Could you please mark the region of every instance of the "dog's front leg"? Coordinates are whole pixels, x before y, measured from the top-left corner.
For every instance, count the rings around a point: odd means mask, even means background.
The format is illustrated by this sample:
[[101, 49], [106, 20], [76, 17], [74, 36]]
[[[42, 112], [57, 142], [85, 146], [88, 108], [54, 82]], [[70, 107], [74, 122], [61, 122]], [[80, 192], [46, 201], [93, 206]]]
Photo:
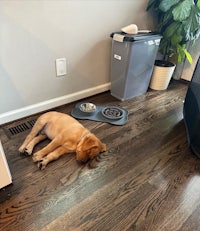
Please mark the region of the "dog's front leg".
[[38, 161], [38, 168], [41, 170], [43, 170], [49, 162], [50, 162], [57, 159], [64, 154], [67, 153], [66, 149], [63, 147], [61, 146], [59, 147], [52, 152], [47, 155], [43, 158]]

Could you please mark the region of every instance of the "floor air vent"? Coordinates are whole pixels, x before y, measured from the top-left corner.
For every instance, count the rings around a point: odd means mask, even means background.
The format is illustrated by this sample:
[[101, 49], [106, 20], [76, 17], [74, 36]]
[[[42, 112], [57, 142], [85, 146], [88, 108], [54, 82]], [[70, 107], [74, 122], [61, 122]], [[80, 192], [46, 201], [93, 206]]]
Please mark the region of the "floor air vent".
[[31, 120], [26, 122], [28, 123], [30, 127], [33, 127], [34, 123], [35, 125], [36, 119]]
[[9, 128], [9, 133], [10, 131], [11, 135], [15, 135], [20, 133], [29, 129], [29, 127], [25, 124], [27, 123], [25, 123]]
[[34, 120], [30, 120], [20, 124], [13, 126], [7, 128], [7, 132], [9, 136], [13, 136], [19, 134], [32, 128], [36, 121], [36, 119], [32, 119]]

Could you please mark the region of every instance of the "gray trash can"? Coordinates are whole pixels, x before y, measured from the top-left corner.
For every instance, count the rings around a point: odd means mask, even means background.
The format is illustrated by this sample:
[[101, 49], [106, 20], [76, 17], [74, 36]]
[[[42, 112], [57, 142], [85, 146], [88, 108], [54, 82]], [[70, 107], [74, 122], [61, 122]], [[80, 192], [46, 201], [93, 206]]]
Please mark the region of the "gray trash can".
[[111, 95], [123, 101], [145, 93], [148, 89], [153, 69], [154, 64], [158, 49], [161, 37], [159, 34], [153, 33], [147, 33], [132, 35], [121, 32], [115, 32], [110, 35], [113, 39], [112, 40], [112, 47], [111, 70]]

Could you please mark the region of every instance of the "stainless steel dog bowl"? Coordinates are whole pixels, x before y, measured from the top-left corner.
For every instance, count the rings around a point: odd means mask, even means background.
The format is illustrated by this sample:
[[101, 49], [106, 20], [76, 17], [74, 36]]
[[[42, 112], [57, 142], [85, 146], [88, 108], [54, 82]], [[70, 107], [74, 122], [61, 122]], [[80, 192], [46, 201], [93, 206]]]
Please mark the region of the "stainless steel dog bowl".
[[82, 103], [79, 107], [80, 110], [85, 113], [90, 114], [95, 112], [96, 110], [96, 105], [92, 103], [86, 102], [88, 103]]

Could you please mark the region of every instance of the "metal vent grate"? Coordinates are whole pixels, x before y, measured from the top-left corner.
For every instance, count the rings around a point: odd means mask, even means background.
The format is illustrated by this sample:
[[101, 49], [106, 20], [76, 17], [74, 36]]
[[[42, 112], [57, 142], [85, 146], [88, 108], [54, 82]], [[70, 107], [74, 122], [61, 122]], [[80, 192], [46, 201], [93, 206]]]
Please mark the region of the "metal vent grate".
[[36, 119], [34, 119], [32, 120], [26, 122], [30, 125], [29, 126], [33, 127], [36, 121]]
[[28, 130], [32, 128], [34, 125], [36, 121], [36, 119], [35, 119], [28, 121], [17, 125], [15, 126], [9, 127], [7, 130], [9, 134], [9, 136], [13, 136]]
[[18, 125], [14, 127], [9, 128], [9, 133], [10, 131], [11, 135], [15, 135], [24, 131], [28, 130], [30, 128], [25, 124], [27, 123], [23, 123], [23, 124]]

